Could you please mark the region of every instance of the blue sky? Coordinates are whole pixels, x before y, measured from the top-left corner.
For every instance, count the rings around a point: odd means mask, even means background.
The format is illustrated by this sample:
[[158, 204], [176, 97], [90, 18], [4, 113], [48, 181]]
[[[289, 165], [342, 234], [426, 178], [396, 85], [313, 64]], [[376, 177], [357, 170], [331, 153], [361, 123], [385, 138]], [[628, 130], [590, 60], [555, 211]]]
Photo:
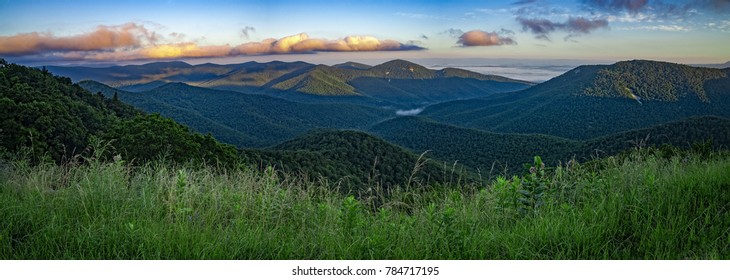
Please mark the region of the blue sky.
[[649, 59], [691, 63], [721, 63], [730, 59], [730, 0], [578, 0], [442, 1], [312, 1], [0, 1], [0, 57], [23, 63], [126, 63], [182, 59], [218, 63], [276, 59], [327, 62], [397, 58], [416, 59], [440, 58], [612, 60]]

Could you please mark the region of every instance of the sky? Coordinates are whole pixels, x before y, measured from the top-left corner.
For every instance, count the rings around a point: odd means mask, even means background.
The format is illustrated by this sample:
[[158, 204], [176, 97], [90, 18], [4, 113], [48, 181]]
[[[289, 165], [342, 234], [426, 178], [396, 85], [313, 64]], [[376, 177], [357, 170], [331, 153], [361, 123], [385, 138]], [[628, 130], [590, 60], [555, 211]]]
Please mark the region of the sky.
[[482, 1], [317, 1], [224, 1], [218, 0], [196, 1], [108, 1], [104, 0], [82, 1], [32, 1], [0, 0], [0, 57], [12, 62], [33, 65], [96, 64], [134, 64], [156, 61], [181, 60], [196, 63], [237, 63], [245, 61], [298, 60], [316, 63], [338, 63], [348, 61], [382, 61], [397, 58], [425, 61], [452, 61], [457, 64], [472, 61], [560, 61], [610, 61], [646, 59], [687, 63], [724, 63], [730, 59], [730, 0], [534, 0]]

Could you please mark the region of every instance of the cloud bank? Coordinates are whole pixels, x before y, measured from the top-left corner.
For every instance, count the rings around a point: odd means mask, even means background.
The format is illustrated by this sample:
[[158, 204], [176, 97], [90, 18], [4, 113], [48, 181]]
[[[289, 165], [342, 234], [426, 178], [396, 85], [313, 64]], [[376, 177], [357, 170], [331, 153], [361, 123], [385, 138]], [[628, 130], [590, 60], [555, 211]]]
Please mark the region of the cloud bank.
[[[348, 36], [344, 38], [332, 40], [317, 38], [310, 38], [308, 34], [302, 33], [277, 39], [272, 38], [257, 42], [251, 42], [233, 46], [229, 45], [202, 45], [196, 42], [170, 42], [161, 36], [136, 23], [128, 23], [120, 26], [100, 26], [88, 33], [64, 37], [59, 37], [49, 33], [27, 33], [10, 36], [0, 36], [0, 55], [13, 56], [39, 55], [71, 60], [132, 60], [209, 57], [223, 57], [245, 55], [285, 54], [294, 53], [339, 52], [421, 50], [425, 48], [410, 44], [404, 44], [394, 40], [384, 40], [369, 36]], [[246, 36], [255, 29], [246, 26], [240, 33]], [[184, 38], [184, 35], [179, 34], [172, 39]]]
[[523, 31], [528, 31], [536, 35], [534, 36], [539, 39], [550, 40], [549, 34], [556, 31], [564, 31], [570, 33], [571, 38], [579, 34], [587, 34], [597, 29], [608, 27], [608, 21], [604, 19], [588, 19], [581, 17], [570, 18], [564, 22], [556, 22], [546, 19], [531, 19], [519, 17], [516, 19], [522, 27]]
[[133, 23], [116, 26], [98, 26], [94, 31], [84, 34], [74, 36], [62, 37], [57, 37], [49, 33], [40, 33], [36, 32], [19, 34], [12, 36], [0, 36], [0, 55], [27, 55], [51, 52], [88, 51], [98, 51], [111, 50], [121, 48], [139, 47], [145, 43], [155, 43], [157, 36], [154, 32], [150, 32], [144, 26]]
[[517, 43], [511, 38], [501, 36], [495, 32], [487, 32], [479, 30], [473, 30], [464, 33], [460, 36], [457, 42], [460, 46], [466, 47], [477, 46], [485, 46], [508, 45], [513, 45]]

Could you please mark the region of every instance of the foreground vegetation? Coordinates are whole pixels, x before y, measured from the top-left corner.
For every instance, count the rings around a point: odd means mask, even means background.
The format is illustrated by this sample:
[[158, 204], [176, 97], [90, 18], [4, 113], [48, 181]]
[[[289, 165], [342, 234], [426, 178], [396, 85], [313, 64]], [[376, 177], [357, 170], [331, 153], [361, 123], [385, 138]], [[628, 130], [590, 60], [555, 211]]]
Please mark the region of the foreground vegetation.
[[337, 183], [324, 180], [304, 180], [268, 170], [264, 172], [243, 168], [232, 170], [201, 166], [177, 165], [161, 162], [134, 167], [118, 157], [105, 163], [99, 153], [77, 166], [46, 164], [31, 166], [21, 159], [0, 164], [0, 259], [726, 259], [730, 258], [730, 158], [727, 153], [662, 152], [646, 149], [581, 165], [572, 161], [555, 168], [545, 167], [538, 157], [523, 176], [497, 179], [482, 185], [462, 184], [421, 186], [416, 183], [384, 192], [375, 184], [369, 191], [352, 196], [335, 191]]

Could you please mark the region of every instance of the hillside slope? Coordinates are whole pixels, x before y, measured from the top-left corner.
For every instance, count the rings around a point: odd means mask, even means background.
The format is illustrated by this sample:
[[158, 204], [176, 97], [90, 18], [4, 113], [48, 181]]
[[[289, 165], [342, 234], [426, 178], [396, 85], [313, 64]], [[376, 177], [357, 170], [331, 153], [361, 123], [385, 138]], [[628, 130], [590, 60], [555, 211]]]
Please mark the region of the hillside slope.
[[267, 149], [243, 149], [242, 154], [243, 160], [254, 164], [262, 168], [270, 166], [287, 173], [305, 176], [310, 179], [323, 178], [340, 185], [343, 191], [366, 191], [367, 187], [373, 188], [380, 186], [386, 189], [397, 185], [403, 187], [409, 183], [421, 186], [430, 183], [443, 183], [450, 173], [444, 170], [443, 166], [424, 158], [425, 164], [413, 173], [418, 161], [418, 156], [401, 147], [392, 144], [363, 132], [353, 131], [317, 130]]
[[304, 104], [267, 96], [246, 94], [190, 86], [182, 83], [171, 83], [145, 92], [133, 93], [121, 91], [86, 80], [80, 84], [92, 91], [100, 91], [107, 95], [112, 95], [116, 92], [120, 99], [148, 112], [157, 112], [174, 119], [204, 133], [211, 133], [218, 138], [240, 147], [263, 147], [273, 145], [316, 128], [358, 129], [367, 127], [393, 115], [394, 111], [351, 104]]
[[98, 154], [103, 150], [114, 155], [121, 155], [124, 160], [133, 160], [138, 163], [163, 157], [174, 162], [218, 162], [224, 164], [233, 164], [236, 160], [235, 149], [231, 146], [221, 144], [211, 137], [191, 132], [188, 128], [158, 115], [146, 115], [115, 98], [107, 98], [100, 94], [91, 94], [65, 77], [54, 76], [45, 71], [8, 63], [0, 59], [0, 125], [0, 155], [4, 156], [4, 152], [15, 153], [30, 153], [30, 160], [41, 161], [49, 159], [59, 163], [72, 162], [83, 159], [76, 156], [111, 156], [111, 154]]
[[441, 122], [491, 131], [510, 133], [539, 133], [574, 139], [587, 139], [684, 119], [694, 116], [711, 115], [730, 117], [730, 85], [729, 70], [699, 68], [676, 64], [644, 61], [631, 61], [604, 66], [581, 66], [551, 80], [520, 92], [494, 94], [484, 98], [442, 103], [428, 107], [420, 114]]
[[371, 132], [390, 142], [407, 148], [416, 153], [427, 151], [435, 158], [448, 163], [457, 162], [482, 173], [521, 172], [523, 164], [532, 162], [533, 156], [541, 156], [546, 164], [554, 165], [574, 158], [582, 162], [599, 157], [614, 155], [623, 151], [639, 147], [658, 147], [666, 144], [682, 148], [690, 148], [692, 144], [711, 140], [716, 148], [730, 148], [730, 119], [708, 116], [696, 117], [646, 128], [622, 132], [583, 141], [579, 141], [538, 134], [518, 134], [496, 133], [438, 123], [423, 117], [401, 117], [382, 122], [371, 128]]

